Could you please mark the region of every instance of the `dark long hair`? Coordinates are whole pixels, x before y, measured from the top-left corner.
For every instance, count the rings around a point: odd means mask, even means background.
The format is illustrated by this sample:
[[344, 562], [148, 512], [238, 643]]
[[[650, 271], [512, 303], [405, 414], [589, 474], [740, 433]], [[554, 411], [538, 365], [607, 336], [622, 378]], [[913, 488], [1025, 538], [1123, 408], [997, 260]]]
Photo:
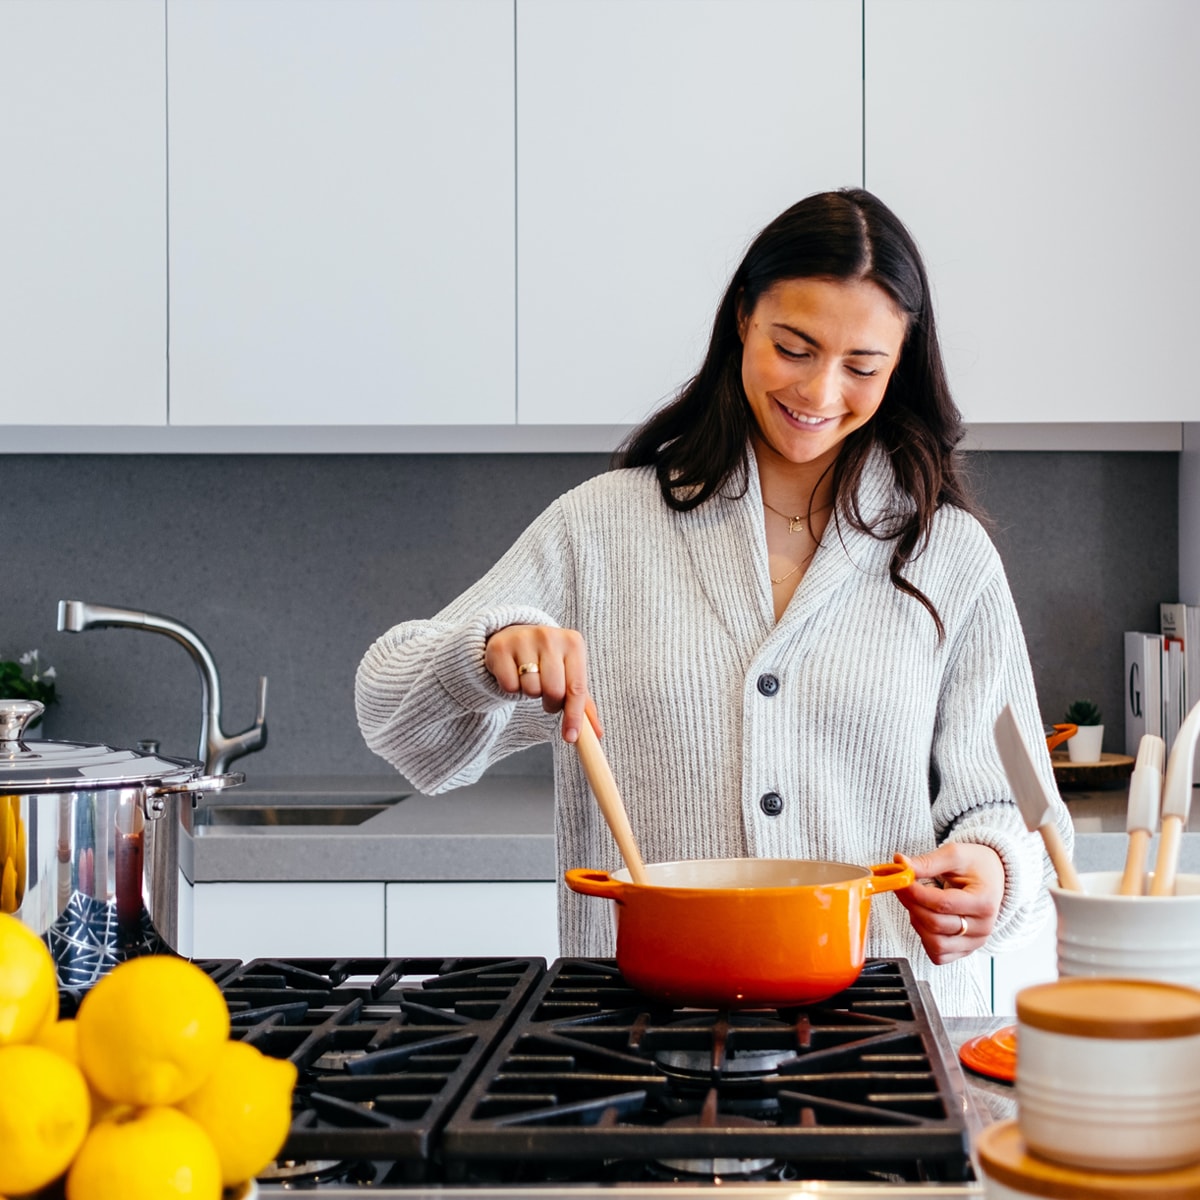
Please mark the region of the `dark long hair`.
[[[955, 450], [964, 433], [961, 415], [950, 394], [937, 338], [928, 280], [916, 244], [902, 223], [880, 200], [865, 190], [849, 188], [810, 196], [779, 215], [756, 237], [732, 278], [718, 308], [708, 349], [699, 371], [670, 402], [628, 437], [613, 457], [613, 466], [654, 466], [665, 503], [679, 511], [694, 509], [733, 482], [744, 494], [748, 478], [747, 452], [754, 423], [741, 381], [742, 345], [738, 325], [739, 313], [751, 314], [760, 297], [780, 280], [814, 278], [869, 281], [881, 287], [908, 319], [904, 344], [876, 416], [847, 437], [832, 468], [836, 517], [880, 540], [894, 541], [888, 573], [895, 587], [918, 600], [931, 613], [941, 639], [944, 627], [933, 603], [900, 572], [924, 548], [936, 510], [950, 504], [974, 513]], [[912, 502], [905, 510], [868, 521], [859, 507], [858, 486], [866, 461], [876, 445], [889, 454], [899, 485]]]

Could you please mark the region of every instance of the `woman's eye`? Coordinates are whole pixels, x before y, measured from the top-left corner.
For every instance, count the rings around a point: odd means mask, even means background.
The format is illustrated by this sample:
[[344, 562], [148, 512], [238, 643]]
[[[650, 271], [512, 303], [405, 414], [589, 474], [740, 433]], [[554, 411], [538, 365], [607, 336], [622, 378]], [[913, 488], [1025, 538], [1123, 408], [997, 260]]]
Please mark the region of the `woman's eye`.
[[869, 378], [874, 376], [878, 373], [878, 369], [859, 369], [851, 366], [846, 368], [855, 376], [861, 378]]
[[797, 351], [790, 350], [780, 344], [776, 344], [777, 351], [784, 357], [791, 360], [802, 360], [810, 356], [806, 350]]

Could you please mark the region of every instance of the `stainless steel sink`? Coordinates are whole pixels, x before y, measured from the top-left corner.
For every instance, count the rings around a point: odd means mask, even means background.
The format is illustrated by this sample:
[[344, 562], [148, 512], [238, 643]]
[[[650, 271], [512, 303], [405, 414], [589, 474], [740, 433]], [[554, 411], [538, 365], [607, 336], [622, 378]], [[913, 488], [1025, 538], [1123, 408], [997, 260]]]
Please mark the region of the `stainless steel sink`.
[[382, 798], [339, 797], [334, 801], [327, 797], [298, 797], [286, 802], [264, 804], [251, 802], [207, 804], [201, 806], [190, 814], [194, 834], [198, 836], [223, 828], [263, 828], [356, 826], [385, 811], [404, 799], [404, 794]]

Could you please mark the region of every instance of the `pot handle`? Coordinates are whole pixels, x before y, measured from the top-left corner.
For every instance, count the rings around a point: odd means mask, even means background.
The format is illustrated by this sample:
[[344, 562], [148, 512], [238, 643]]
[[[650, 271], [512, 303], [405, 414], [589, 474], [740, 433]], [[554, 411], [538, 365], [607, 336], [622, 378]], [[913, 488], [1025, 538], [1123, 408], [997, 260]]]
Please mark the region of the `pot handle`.
[[613, 879], [609, 872], [579, 868], [566, 870], [564, 877], [567, 887], [578, 893], [618, 900], [623, 895], [626, 884], [619, 880]]
[[874, 864], [870, 869], [872, 874], [867, 883], [867, 889], [871, 894], [895, 891], [912, 885], [915, 881], [915, 874], [911, 866], [898, 863]]
[[180, 794], [193, 795], [193, 807], [196, 807], [195, 793], [219, 791], [245, 782], [245, 774], [241, 772], [229, 772], [219, 775], [203, 776], [178, 784], [149, 787], [145, 791], [142, 802], [143, 811], [148, 818], [156, 819], [162, 816], [165, 809], [165, 797]]

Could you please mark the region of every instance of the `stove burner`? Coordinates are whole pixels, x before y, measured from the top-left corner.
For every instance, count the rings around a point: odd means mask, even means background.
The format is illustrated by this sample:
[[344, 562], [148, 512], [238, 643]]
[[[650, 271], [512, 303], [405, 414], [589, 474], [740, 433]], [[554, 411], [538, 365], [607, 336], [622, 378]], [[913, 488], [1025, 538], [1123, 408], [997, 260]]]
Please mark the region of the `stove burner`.
[[[775, 1165], [775, 1158], [748, 1158], [714, 1157], [701, 1159], [688, 1158], [680, 1159], [665, 1158], [658, 1160], [668, 1170], [702, 1178], [760, 1176]], [[767, 1122], [736, 1114], [718, 1114], [718, 1088], [710, 1088], [699, 1113], [668, 1118], [663, 1124], [665, 1129], [712, 1130], [719, 1128], [762, 1129], [770, 1128]]]
[[[783, 1021], [752, 1013], [742, 1013], [733, 1018], [726, 1012], [698, 1012], [693, 1015], [669, 1024], [663, 1035], [673, 1041], [677, 1031], [700, 1038], [700, 1045], [666, 1045], [654, 1051], [654, 1060], [661, 1065], [666, 1073], [687, 1080], [764, 1078], [798, 1057], [790, 1042], [791, 1027]], [[769, 1046], [746, 1045], [738, 1040], [741, 1035], [756, 1036], [763, 1033], [774, 1044]]]

